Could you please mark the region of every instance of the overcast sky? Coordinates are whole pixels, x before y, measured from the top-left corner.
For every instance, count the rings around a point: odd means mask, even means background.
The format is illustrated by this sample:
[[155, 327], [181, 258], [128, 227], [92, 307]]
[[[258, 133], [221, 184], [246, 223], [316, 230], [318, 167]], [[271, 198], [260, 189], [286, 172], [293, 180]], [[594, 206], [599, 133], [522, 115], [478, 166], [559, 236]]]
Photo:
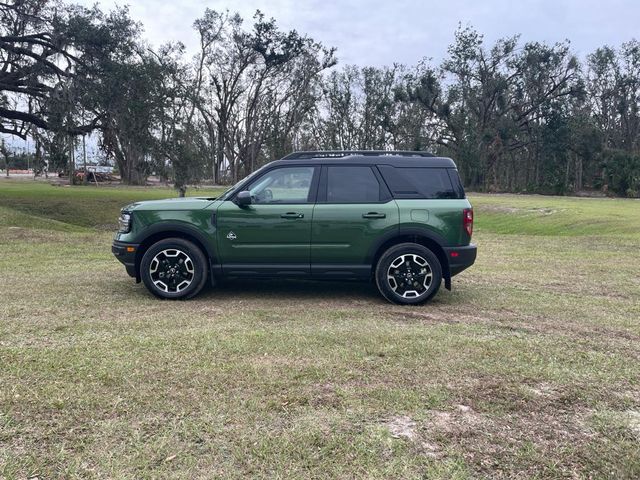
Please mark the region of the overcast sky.
[[[412, 64], [424, 57], [442, 59], [459, 23], [473, 25], [490, 42], [500, 37], [521, 33], [523, 41], [538, 41], [555, 42], [570, 39], [575, 51], [582, 57], [602, 44], [617, 45], [634, 37], [640, 38], [640, 0], [391, 0], [274, 0], [266, 1], [244, 0], [98, 0], [104, 9], [108, 9], [115, 5], [129, 5], [132, 17], [144, 24], [146, 38], [155, 45], [168, 41], [181, 40], [193, 53], [197, 44], [192, 27], [193, 21], [203, 14], [206, 7], [222, 11], [226, 9], [238, 12], [249, 21], [257, 8], [270, 17], [274, 17], [282, 28], [298, 30], [327, 45], [337, 47], [340, 64], [388, 65], [394, 62]], [[88, 5], [94, 4], [94, 0], [75, 0]]]
[[[276, 19], [282, 29], [295, 29], [329, 46], [336, 47], [339, 64], [378, 65], [390, 65], [395, 62], [413, 64], [426, 56], [438, 61], [445, 57], [447, 48], [459, 23], [473, 26], [484, 35], [488, 43], [502, 37], [520, 33], [523, 41], [543, 41], [551, 43], [569, 39], [575, 52], [582, 58], [596, 48], [605, 44], [616, 46], [634, 37], [640, 39], [640, 0], [389, 0], [207, 0], [97, 0], [103, 9], [110, 9], [115, 5], [129, 5], [132, 17], [144, 25], [146, 39], [156, 46], [168, 41], [182, 41], [193, 54], [197, 49], [197, 39], [192, 28], [193, 21], [207, 9], [238, 11], [248, 23], [257, 9]], [[10, 145], [22, 148], [24, 143], [16, 137], [7, 139]], [[91, 6], [96, 0], [68, 0]]]

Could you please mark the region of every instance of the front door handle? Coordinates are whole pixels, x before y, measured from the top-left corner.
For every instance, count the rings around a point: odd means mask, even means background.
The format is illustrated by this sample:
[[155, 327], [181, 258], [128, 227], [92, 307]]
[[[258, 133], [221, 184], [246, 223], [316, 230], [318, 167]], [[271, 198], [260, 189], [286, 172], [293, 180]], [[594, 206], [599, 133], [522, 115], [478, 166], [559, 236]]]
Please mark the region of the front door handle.
[[369, 212], [362, 215], [363, 218], [372, 219], [377, 219], [386, 218], [386, 214], [382, 213], [374, 212]]
[[304, 214], [302, 213], [292, 212], [288, 212], [280, 215], [281, 218], [290, 219], [295, 219], [304, 218]]

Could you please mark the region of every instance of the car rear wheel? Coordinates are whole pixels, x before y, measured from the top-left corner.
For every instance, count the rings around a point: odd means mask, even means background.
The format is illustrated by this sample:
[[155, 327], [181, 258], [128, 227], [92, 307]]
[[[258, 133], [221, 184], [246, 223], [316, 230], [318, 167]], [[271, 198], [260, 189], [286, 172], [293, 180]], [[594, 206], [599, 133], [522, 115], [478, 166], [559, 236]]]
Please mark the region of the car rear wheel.
[[167, 299], [185, 299], [193, 297], [201, 291], [205, 284], [208, 274], [208, 266], [206, 257], [200, 249], [193, 243], [180, 238], [169, 238], [158, 241], [147, 249], [143, 257], [140, 266], [141, 277], [147, 289], [156, 296]]
[[432, 298], [439, 290], [442, 278], [442, 268], [436, 255], [429, 249], [421, 245], [413, 243], [404, 243], [391, 247], [383, 253], [377, 264], [375, 274], [377, 287], [382, 295], [392, 303], [403, 304], [420, 304]]

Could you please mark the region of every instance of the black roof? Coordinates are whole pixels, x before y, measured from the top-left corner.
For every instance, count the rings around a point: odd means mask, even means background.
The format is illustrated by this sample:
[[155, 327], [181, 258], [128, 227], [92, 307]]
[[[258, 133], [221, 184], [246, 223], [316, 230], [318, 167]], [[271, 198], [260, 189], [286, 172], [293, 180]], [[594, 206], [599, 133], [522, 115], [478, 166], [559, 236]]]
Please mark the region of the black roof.
[[347, 150], [345, 151], [305, 151], [295, 152], [286, 156], [280, 160], [275, 161], [271, 164], [289, 164], [293, 163], [302, 164], [324, 164], [333, 165], [338, 164], [391, 165], [399, 167], [413, 167], [417, 166], [432, 167], [456, 168], [455, 164], [452, 159], [444, 157], [438, 157], [428, 152], [412, 151], [386, 151], [364, 150]]

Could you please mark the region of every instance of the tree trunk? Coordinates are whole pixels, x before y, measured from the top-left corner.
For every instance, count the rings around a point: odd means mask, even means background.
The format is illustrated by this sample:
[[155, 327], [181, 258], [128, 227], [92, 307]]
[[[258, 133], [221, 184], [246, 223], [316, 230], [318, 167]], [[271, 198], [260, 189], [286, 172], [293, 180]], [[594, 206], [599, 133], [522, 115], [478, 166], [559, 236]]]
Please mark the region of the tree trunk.
[[583, 188], [583, 161], [581, 156], [576, 156], [575, 179], [575, 191], [581, 191]]
[[34, 176], [34, 180], [36, 179], [38, 172], [38, 171], [41, 167], [44, 170], [42, 158], [41, 144], [38, 138], [36, 138], [35, 141], [35, 155]]
[[117, 156], [116, 159], [120, 173], [122, 183], [129, 185], [145, 185], [147, 177], [145, 173], [141, 169], [143, 162], [138, 158], [137, 153], [130, 149], [124, 157]]
[[83, 182], [85, 185], [88, 184], [89, 179], [88, 175], [87, 166], [86, 145], [86, 135], [83, 135], [82, 139], [83, 153], [83, 165], [84, 171]]
[[121, 176], [122, 182], [128, 185], [146, 185], [146, 175], [131, 166], [127, 166], [127, 168], [123, 171], [121, 168]]
[[69, 163], [69, 184], [74, 186], [75, 182], [75, 152], [74, 145], [73, 136], [69, 135], [69, 155], [68, 159]]
[[224, 163], [224, 134], [223, 128], [220, 123], [218, 128], [216, 143], [215, 166], [215, 183], [219, 185], [220, 175], [220, 170]]

